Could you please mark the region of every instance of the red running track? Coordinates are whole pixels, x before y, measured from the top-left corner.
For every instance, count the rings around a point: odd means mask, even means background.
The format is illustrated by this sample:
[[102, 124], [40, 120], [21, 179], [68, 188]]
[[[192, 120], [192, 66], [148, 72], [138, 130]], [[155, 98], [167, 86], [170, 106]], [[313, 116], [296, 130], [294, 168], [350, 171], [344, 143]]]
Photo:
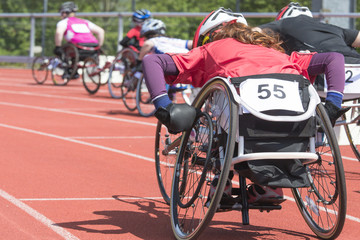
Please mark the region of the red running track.
[[[49, 79], [44, 85], [38, 85], [33, 81], [29, 70], [9, 69], [0, 69], [0, 164], [1, 168], [0, 181], [0, 239], [94, 239], [99, 240], [112, 239], [173, 239], [169, 215], [169, 207], [163, 203], [156, 180], [153, 157], [154, 147], [155, 118], [141, 118], [136, 112], [128, 112], [121, 101], [110, 98], [106, 85], [95, 95], [90, 97], [78, 80], [72, 81], [65, 87], [55, 87]], [[301, 216], [294, 202], [290, 199], [282, 204], [283, 210], [264, 213], [254, 210], [250, 210], [250, 225], [246, 226], [242, 225], [240, 212], [235, 211], [216, 214], [210, 225], [202, 235], [202, 239], [317, 239]], [[348, 203], [347, 218], [344, 229], [339, 239], [359, 239], [360, 231], [360, 166], [348, 146], [341, 146], [347, 183]], [[290, 191], [285, 194], [291, 198]]]

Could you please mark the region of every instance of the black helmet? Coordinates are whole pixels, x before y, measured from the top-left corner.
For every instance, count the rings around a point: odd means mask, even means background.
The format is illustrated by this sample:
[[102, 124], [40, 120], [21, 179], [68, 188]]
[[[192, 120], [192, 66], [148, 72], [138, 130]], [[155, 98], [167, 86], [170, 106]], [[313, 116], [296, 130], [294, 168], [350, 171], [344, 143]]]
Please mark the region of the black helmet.
[[62, 4], [59, 10], [60, 13], [69, 13], [78, 11], [78, 9], [77, 5], [73, 2], [66, 2]]

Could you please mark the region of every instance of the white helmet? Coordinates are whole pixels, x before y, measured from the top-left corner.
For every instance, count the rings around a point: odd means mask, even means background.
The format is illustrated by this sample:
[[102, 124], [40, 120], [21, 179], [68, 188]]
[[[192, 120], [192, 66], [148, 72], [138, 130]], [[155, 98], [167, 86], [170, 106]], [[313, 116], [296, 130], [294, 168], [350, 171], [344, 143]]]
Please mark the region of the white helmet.
[[148, 37], [148, 36], [157, 34], [161, 35], [165, 35], [166, 26], [165, 25], [161, 20], [155, 19], [147, 19], [142, 26], [140, 33], [140, 36], [143, 37]]
[[205, 17], [198, 27], [193, 40], [193, 46], [195, 47], [203, 45], [203, 39], [205, 35], [211, 31], [216, 29], [221, 25], [228, 22], [235, 21], [247, 25], [247, 21], [241, 13], [235, 13], [230, 10], [231, 9], [226, 9], [222, 7], [215, 11], [212, 11], [209, 15]]
[[311, 12], [308, 7], [303, 7], [298, 3], [291, 2], [291, 3], [286, 6], [280, 10], [276, 18], [276, 20], [278, 20], [286, 18], [296, 17], [300, 15], [305, 15], [311, 17], [313, 17]]

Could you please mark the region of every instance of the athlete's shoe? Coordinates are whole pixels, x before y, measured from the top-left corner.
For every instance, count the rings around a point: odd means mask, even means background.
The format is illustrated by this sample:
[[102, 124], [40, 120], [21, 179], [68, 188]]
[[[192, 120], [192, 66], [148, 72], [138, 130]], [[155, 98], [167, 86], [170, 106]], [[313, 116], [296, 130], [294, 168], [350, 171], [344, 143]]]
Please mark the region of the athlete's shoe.
[[[232, 184], [230, 179], [228, 179], [226, 183], [225, 189], [224, 189], [222, 197], [218, 206], [217, 205], [217, 210], [241, 209], [241, 204], [237, 202], [235, 198], [233, 197], [232, 196]], [[218, 183], [219, 175], [216, 175], [210, 185], [210, 190], [208, 196], [207, 202], [205, 204], [206, 207], [209, 207], [211, 199], [212, 199], [215, 193], [216, 189]]]
[[350, 107], [343, 108], [339, 108], [332, 103], [333, 102], [327, 101], [326, 101], [324, 105], [324, 107], [329, 117], [331, 123], [334, 128], [334, 124], [335, 125], [337, 119], [347, 112], [349, 109], [350, 111]]
[[72, 79], [78, 79], [80, 76], [77, 72], [72, 76], [71, 80]]
[[250, 184], [247, 189], [248, 195], [248, 203], [251, 204], [260, 204], [258, 205], [265, 204], [272, 204], [277, 205], [285, 201], [286, 199], [284, 198], [282, 188], [276, 188], [264, 186], [262, 186], [255, 184]]
[[[71, 70], [70, 69], [66, 71], [65, 72], [62, 76], [62, 79], [70, 79], [71, 74]], [[81, 76], [76, 72], [75, 73], [71, 78], [72, 79], [77, 79]]]

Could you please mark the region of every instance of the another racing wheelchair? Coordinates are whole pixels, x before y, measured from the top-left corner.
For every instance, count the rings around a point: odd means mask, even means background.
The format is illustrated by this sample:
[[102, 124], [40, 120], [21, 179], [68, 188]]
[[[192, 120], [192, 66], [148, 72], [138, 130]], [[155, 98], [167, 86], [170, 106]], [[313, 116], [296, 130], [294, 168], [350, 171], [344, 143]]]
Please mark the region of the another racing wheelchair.
[[[339, 119], [336, 121], [335, 126], [343, 126], [350, 146], [352, 149], [357, 159], [360, 161], [360, 64], [345, 64], [345, 82], [344, 95], [343, 100], [342, 107], [350, 107], [351, 109]], [[324, 99], [326, 95], [327, 88], [325, 79], [318, 77], [316, 84], [317, 90], [320, 96]]]
[[67, 43], [62, 46], [63, 53], [60, 58], [61, 62], [52, 68], [52, 79], [55, 85], [61, 85], [59, 86], [65, 85], [72, 79], [79, 78], [77, 70], [84, 67], [84, 61], [88, 58], [93, 59], [98, 62], [98, 58], [101, 51], [100, 47], [96, 44], [77, 44], [75, 45], [71, 43]]
[[[281, 209], [281, 204], [272, 202], [258, 203], [249, 203], [247, 195], [247, 179], [261, 186], [291, 188], [295, 200], [304, 219], [313, 232], [322, 239], [334, 239], [341, 233], [346, 215], [346, 188], [341, 156], [337, 141], [329, 119], [314, 87], [303, 76], [288, 74], [268, 74], [229, 79], [218, 77], [212, 79], [203, 86], [192, 105], [201, 111], [191, 129], [183, 133], [180, 138], [173, 139], [158, 126], [157, 133], [158, 144], [155, 152], [161, 160], [156, 163], [159, 170], [157, 174], [160, 188], [165, 200], [170, 203], [171, 226], [176, 239], [196, 239], [207, 226], [216, 212], [224, 210], [241, 210], [243, 224], [249, 224], [249, 210], [253, 209], [269, 211]], [[236, 182], [229, 177], [233, 173], [239, 176], [238, 188], [232, 188], [231, 197], [234, 204], [228, 205], [222, 201], [224, 190], [229, 181]], [[160, 172], [172, 169], [173, 174], [171, 194], [164, 183], [168, 179]], [[176, 162], [166, 162], [174, 159], [173, 155], [177, 156]]]

